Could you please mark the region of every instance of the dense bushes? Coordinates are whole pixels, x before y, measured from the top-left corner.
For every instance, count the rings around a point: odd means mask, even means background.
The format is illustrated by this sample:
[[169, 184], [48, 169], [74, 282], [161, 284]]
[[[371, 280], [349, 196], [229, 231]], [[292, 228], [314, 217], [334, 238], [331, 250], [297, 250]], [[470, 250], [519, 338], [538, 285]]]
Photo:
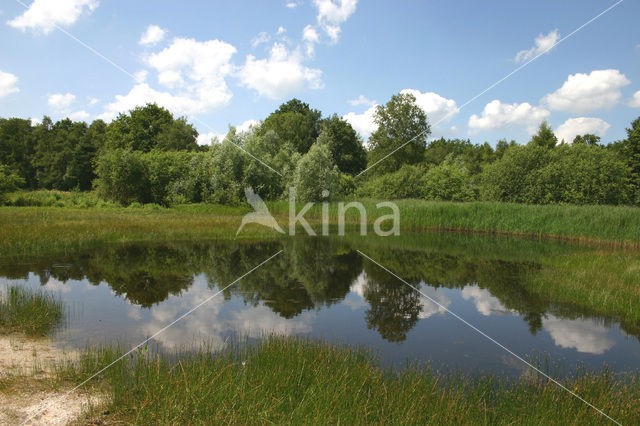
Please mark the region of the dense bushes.
[[576, 204], [628, 204], [631, 198], [630, 176], [629, 169], [621, 158], [603, 147], [579, 144], [574, 146], [562, 145], [551, 149], [535, 145], [520, 146], [509, 149], [501, 159], [486, 167], [482, 175], [481, 196], [484, 200], [539, 204], [561, 203]]

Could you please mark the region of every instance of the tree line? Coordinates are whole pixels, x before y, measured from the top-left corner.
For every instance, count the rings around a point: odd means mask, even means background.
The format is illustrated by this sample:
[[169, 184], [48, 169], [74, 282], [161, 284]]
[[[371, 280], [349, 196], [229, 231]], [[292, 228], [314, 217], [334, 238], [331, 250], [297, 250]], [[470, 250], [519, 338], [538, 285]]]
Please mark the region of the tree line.
[[238, 204], [244, 201], [244, 187], [250, 187], [265, 199], [287, 199], [290, 185], [295, 187], [298, 199], [311, 201], [360, 197], [392, 199], [407, 198], [460, 201], [484, 200], [539, 204], [550, 203], [640, 205], [640, 117], [631, 123], [626, 139], [603, 145], [595, 134], [579, 135], [572, 141], [558, 141], [549, 125], [544, 121], [535, 135], [525, 145], [500, 140], [493, 148], [489, 143], [473, 144], [470, 140], [446, 139], [429, 140], [430, 128], [428, 118], [411, 94], [397, 94], [376, 110], [375, 118], [377, 128], [366, 144], [350, 124], [335, 114], [326, 117], [297, 98], [286, 102], [257, 125], [244, 132], [231, 128], [224, 140], [203, 146], [197, 144], [197, 131], [184, 117], [176, 118], [167, 110], [155, 104], [139, 107], [119, 116], [109, 124], [97, 119], [90, 124], [66, 119], [54, 122], [46, 115], [40, 123], [18, 118], [0, 119], [0, 195], [18, 188], [88, 191], [94, 190], [105, 199], [127, 205], [133, 202], [165, 205], [200, 202]]

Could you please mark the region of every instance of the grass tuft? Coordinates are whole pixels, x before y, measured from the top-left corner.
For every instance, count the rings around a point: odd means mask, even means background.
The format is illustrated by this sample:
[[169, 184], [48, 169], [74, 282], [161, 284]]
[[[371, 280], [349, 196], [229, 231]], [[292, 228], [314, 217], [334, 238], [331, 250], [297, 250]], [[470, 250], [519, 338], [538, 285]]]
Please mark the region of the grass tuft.
[[46, 336], [62, 323], [64, 316], [64, 310], [62, 301], [57, 297], [43, 291], [32, 291], [16, 285], [8, 287], [5, 293], [0, 296], [0, 331], [7, 332], [21, 332], [32, 337]]

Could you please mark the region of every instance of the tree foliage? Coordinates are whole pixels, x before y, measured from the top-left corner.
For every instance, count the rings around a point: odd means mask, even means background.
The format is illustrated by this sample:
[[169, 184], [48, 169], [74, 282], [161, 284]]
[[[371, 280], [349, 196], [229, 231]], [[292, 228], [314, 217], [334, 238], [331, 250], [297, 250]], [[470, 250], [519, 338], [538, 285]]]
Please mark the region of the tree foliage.
[[375, 165], [368, 173], [381, 174], [396, 171], [405, 164], [415, 164], [422, 161], [426, 148], [426, 140], [430, 133], [430, 128], [425, 112], [416, 103], [415, 97], [410, 94], [398, 94], [392, 96], [391, 100], [384, 106], [378, 106], [376, 111], [374, 120], [378, 127], [369, 139], [368, 167]]

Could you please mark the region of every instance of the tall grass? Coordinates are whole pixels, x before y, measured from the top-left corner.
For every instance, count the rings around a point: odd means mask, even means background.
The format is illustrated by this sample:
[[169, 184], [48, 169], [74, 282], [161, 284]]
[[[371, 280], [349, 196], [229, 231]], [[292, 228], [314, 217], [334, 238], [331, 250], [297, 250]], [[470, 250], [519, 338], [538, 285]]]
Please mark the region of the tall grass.
[[57, 297], [43, 291], [34, 291], [26, 289], [20, 286], [15, 285], [8, 287], [5, 293], [0, 296], [0, 331], [7, 332], [19, 331], [29, 336], [45, 336], [54, 330], [63, 321], [64, 313], [64, 309], [62, 301]]
[[[410, 367], [400, 372], [381, 368], [375, 357], [365, 350], [296, 338], [268, 337], [255, 346], [233, 345], [219, 353], [212, 353], [206, 346], [194, 352], [184, 352], [180, 356], [154, 355], [141, 351], [106, 370], [99, 378], [111, 394], [111, 404], [106, 415], [98, 413], [88, 418], [88, 422], [140, 424], [301, 424], [430, 423], [441, 424], [601, 424], [606, 418], [551, 382], [526, 374], [514, 382], [493, 376], [473, 378], [456, 375], [443, 376], [427, 368]], [[621, 423], [634, 423], [640, 415], [640, 381], [635, 374], [622, 379], [605, 369], [599, 372], [580, 371], [563, 384]], [[80, 362], [68, 364], [58, 371], [58, 377], [76, 382], [116, 359], [120, 353], [116, 348], [90, 350]]]

